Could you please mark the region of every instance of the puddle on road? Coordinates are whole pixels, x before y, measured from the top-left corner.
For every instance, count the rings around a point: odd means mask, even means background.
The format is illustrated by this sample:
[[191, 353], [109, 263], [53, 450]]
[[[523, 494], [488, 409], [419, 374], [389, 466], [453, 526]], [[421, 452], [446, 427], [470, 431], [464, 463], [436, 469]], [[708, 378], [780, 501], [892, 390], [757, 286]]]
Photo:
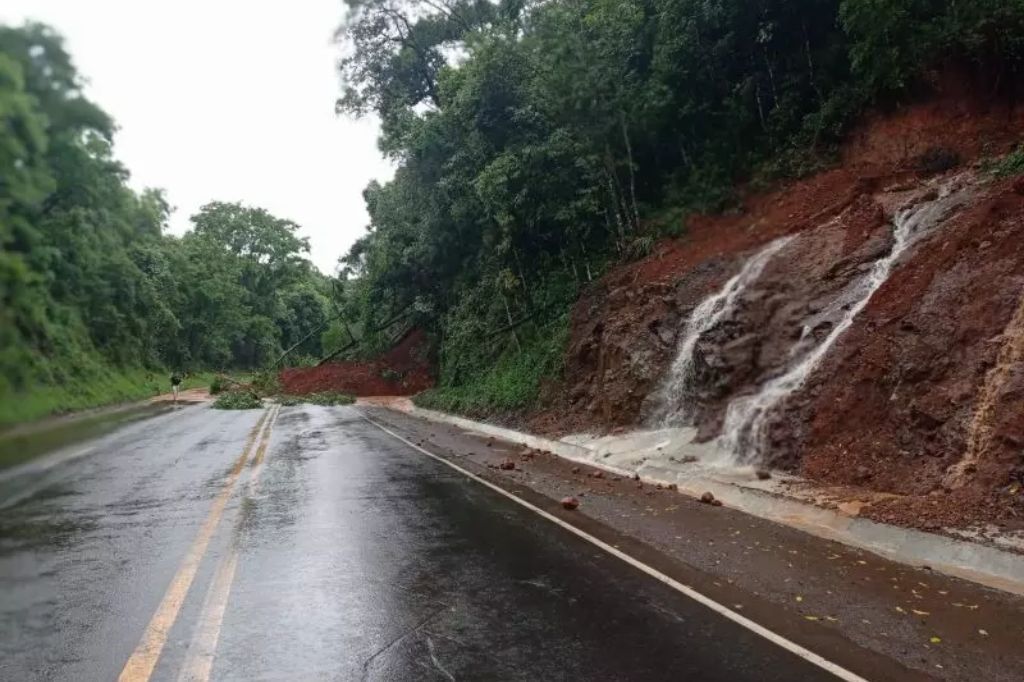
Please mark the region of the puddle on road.
[[102, 436], [123, 425], [163, 414], [176, 408], [172, 404], [157, 404], [143, 405], [55, 421], [52, 425], [47, 425], [42, 428], [23, 431], [17, 428], [7, 433], [0, 433], [0, 480], [14, 468], [40, 456], [80, 442]]

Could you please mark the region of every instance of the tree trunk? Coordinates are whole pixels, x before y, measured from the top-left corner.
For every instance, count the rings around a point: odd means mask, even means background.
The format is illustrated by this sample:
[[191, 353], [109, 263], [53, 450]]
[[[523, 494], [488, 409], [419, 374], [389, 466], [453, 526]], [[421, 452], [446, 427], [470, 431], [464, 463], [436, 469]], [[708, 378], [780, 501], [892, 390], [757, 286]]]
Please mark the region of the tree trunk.
[[630, 192], [633, 215], [633, 224], [634, 230], [639, 230], [640, 225], [639, 214], [636, 196], [636, 188], [635, 165], [632, 149], [631, 141], [629, 135], [624, 114], [620, 111], [620, 122], [625, 145], [627, 152], [627, 157], [629, 166], [630, 186]]
[[522, 349], [521, 343], [515, 330], [515, 325], [513, 321], [508, 303], [507, 298], [503, 293], [502, 298], [506, 312], [509, 328], [512, 332], [512, 335], [518, 352], [521, 353]]

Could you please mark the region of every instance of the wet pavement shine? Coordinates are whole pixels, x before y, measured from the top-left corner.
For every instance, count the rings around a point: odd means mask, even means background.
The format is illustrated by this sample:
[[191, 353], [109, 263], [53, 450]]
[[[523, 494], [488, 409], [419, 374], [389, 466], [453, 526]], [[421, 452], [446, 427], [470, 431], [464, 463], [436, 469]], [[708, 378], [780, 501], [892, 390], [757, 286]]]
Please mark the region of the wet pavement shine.
[[127, 425], [74, 451], [57, 453], [0, 476], [0, 680], [361, 680], [830, 680], [825, 671], [714, 612], [505, 497], [420, 452], [365, 421], [357, 408], [289, 407], [232, 413], [192, 405]]

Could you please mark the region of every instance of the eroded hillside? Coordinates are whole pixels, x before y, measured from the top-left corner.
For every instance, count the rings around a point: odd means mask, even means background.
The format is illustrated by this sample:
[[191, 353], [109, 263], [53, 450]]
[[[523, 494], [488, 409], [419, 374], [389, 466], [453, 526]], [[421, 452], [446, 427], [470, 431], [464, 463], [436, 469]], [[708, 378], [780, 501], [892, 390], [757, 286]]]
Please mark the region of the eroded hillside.
[[986, 169], [986, 160], [1012, 150], [1024, 129], [1024, 115], [1008, 107], [983, 107], [955, 87], [930, 103], [868, 121], [851, 139], [837, 168], [772, 192], [748, 197], [741, 210], [725, 216], [690, 219], [685, 237], [661, 244], [647, 259], [614, 270], [587, 291], [575, 307], [564, 384], [552, 393], [551, 409], [532, 417], [532, 427], [549, 432], [694, 425], [703, 441], [715, 439], [740, 463], [763, 463], [796, 471], [824, 483], [866, 488], [879, 493], [864, 513], [879, 518], [925, 526], [971, 521], [1024, 519], [1024, 364], [1024, 180], [994, 178]]

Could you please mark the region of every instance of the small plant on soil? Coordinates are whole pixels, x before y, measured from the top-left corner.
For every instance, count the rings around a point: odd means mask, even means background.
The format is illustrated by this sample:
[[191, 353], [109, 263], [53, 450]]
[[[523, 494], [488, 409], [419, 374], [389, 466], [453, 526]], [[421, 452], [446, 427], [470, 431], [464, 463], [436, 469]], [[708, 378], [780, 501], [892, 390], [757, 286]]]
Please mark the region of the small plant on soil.
[[220, 394], [213, 404], [214, 409], [233, 410], [258, 409], [262, 407], [262, 401], [257, 395], [249, 391], [231, 391]]
[[1024, 174], [1024, 143], [1013, 152], [995, 162], [991, 168], [993, 174], [997, 177], [1008, 177]]

